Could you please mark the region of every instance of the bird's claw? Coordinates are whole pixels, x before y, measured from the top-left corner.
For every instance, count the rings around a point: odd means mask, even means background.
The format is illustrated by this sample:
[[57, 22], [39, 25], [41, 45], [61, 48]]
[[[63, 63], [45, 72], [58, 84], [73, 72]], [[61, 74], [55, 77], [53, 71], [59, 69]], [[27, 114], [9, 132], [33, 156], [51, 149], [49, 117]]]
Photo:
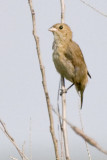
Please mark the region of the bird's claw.
[[67, 93], [67, 89], [60, 89], [60, 96], [64, 95], [63, 94], [63, 93]]

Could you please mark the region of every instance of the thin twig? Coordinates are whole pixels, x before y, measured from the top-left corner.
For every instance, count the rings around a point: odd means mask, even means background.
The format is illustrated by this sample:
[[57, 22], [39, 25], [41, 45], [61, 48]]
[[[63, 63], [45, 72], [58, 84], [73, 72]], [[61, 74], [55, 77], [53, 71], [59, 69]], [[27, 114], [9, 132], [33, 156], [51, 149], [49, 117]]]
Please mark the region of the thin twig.
[[84, 0], [80, 0], [82, 3], [86, 5], [92, 9], [96, 12], [103, 16], [107, 17], [107, 14], [104, 13], [100, 11], [85, 1]]
[[[25, 144], [25, 140], [22, 146], [22, 152], [24, 155]], [[26, 160], [24, 158], [24, 156], [22, 160]]]
[[45, 69], [42, 62], [42, 59], [40, 51], [39, 38], [37, 35], [36, 31], [36, 27], [35, 12], [33, 8], [32, 1], [33, 0], [28, 0], [31, 13], [32, 17], [33, 29], [33, 34], [36, 44], [37, 53], [40, 67], [41, 72], [42, 76], [42, 82], [44, 91], [47, 104], [48, 114], [49, 114], [50, 126], [50, 130], [52, 137], [52, 138], [54, 145], [55, 152], [56, 158], [56, 160], [60, 160], [59, 159], [58, 145], [57, 140], [55, 135], [54, 126], [53, 117], [52, 112], [50, 100], [47, 88], [46, 78], [45, 73]]
[[2, 127], [0, 127], [0, 128], [3, 132], [8, 138], [10, 140], [17, 150], [22, 159], [23, 160], [24, 159], [25, 160], [29, 160], [25, 154], [20, 150], [12, 136], [10, 135], [6, 128], [6, 127], [5, 123], [1, 120], [0, 119], [0, 123]]
[[[58, 92], [57, 97], [57, 109], [60, 116], [60, 112], [59, 101], [60, 89], [61, 83], [61, 79], [59, 82]], [[62, 131], [61, 127], [62, 129], [62, 122], [60, 121], [62, 121], [60, 117], [58, 117], [59, 121], [60, 128]]]
[[[81, 128], [84, 134], [84, 130], [82, 118], [80, 110], [80, 106], [78, 107], [79, 111], [79, 115], [80, 119]], [[88, 154], [89, 160], [92, 160], [91, 155], [89, 150], [88, 145], [86, 141], [85, 139], [85, 141], [86, 149]]]
[[29, 130], [29, 160], [32, 160], [32, 121], [30, 117]]
[[[65, 155], [64, 154], [64, 147], [63, 140], [63, 136], [60, 126], [58, 126], [58, 135], [59, 141], [59, 145], [60, 151], [59, 149], [60, 153], [60, 160], [63, 160]], [[58, 113], [59, 113], [59, 112], [58, 111]], [[59, 117], [58, 116], [58, 118], [59, 118]], [[61, 118], [60, 117], [60, 119], [61, 119]]]
[[[59, 122], [58, 123], [58, 131], [59, 135], [58, 133], [59, 137], [58, 135], [59, 139], [60, 150], [60, 154], [61, 160], [63, 160], [64, 156], [65, 156], [64, 153], [64, 145], [63, 141], [64, 143], [63, 138], [62, 125], [62, 120], [59, 116], [58, 118]], [[59, 82], [58, 92], [57, 97], [57, 110], [60, 116], [60, 110], [59, 101], [60, 89], [61, 83], [61, 79]]]
[[51, 106], [54, 113], [58, 116], [60, 116], [61, 120], [62, 118], [70, 127], [70, 129], [71, 127], [73, 131], [80, 136], [87, 142], [91, 145], [93, 146], [103, 153], [107, 155], [107, 151], [102, 148], [95, 140], [83, 133], [83, 131], [78, 128], [70, 123], [68, 120], [64, 119], [63, 118], [63, 117], [59, 115], [59, 113]]
[[60, 0], [61, 8], [61, 23], [64, 23], [64, 12], [65, 8], [64, 4], [64, 0]]
[[11, 156], [9, 157], [13, 160], [19, 160], [17, 158]]

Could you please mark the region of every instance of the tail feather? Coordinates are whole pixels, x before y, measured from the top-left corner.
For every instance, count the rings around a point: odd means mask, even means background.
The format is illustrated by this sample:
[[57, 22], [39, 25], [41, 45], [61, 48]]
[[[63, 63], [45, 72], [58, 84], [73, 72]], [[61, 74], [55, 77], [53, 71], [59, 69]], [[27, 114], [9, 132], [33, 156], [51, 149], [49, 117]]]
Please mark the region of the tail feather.
[[83, 100], [83, 91], [80, 92], [81, 100], [81, 108], [82, 110]]
[[81, 83], [77, 83], [75, 86], [78, 93], [79, 93], [81, 101], [81, 104], [80, 109], [82, 109], [83, 101], [83, 95], [85, 87], [85, 85], [81, 85]]

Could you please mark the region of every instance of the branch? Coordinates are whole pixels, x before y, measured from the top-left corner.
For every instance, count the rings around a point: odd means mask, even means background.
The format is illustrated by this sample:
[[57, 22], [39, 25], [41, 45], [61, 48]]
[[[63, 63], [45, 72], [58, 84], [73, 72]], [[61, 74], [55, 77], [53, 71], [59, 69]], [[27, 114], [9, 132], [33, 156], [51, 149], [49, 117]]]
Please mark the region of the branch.
[[32, 160], [32, 119], [30, 118], [29, 131], [29, 160]]
[[[63, 118], [62, 120], [63, 120], [62, 122], [62, 130], [63, 134], [64, 144], [65, 150], [66, 160], [70, 160], [69, 150], [68, 146], [68, 142], [67, 129], [66, 122], [64, 120], [63, 121], [64, 118], [65, 119], [66, 119], [66, 93], [63, 93], [62, 96], [62, 116]], [[64, 79], [65, 78], [61, 77], [61, 85], [62, 93], [65, 89], [65, 84]]]
[[33, 29], [33, 35], [36, 43], [36, 47], [39, 63], [42, 76], [42, 82], [44, 91], [47, 104], [48, 114], [49, 114], [50, 126], [50, 130], [52, 138], [54, 145], [55, 152], [56, 158], [56, 160], [59, 160], [58, 146], [56, 136], [55, 138], [54, 124], [53, 120], [52, 111], [50, 100], [47, 88], [46, 78], [45, 73], [45, 69], [42, 62], [42, 59], [40, 51], [39, 38], [36, 33], [36, 27], [35, 12], [33, 8], [32, 1], [33, 0], [28, 0], [29, 5], [32, 17]]
[[105, 14], [94, 7], [83, 0], [80, 0], [81, 2], [89, 7], [101, 15], [107, 17], [107, 14]]
[[24, 153], [20, 150], [15, 141], [9, 133], [6, 128], [6, 127], [5, 123], [1, 120], [0, 119], [0, 124], [3, 126], [1, 127], [0, 128], [3, 132], [5, 134], [15, 147], [22, 159], [23, 160], [29, 160]]
[[101, 147], [100, 146], [95, 140], [83, 133], [83, 131], [78, 128], [70, 123], [68, 120], [62, 118], [64, 117], [60, 116], [58, 112], [52, 107], [53, 112], [59, 117], [67, 123], [70, 127], [70, 129], [71, 127], [73, 131], [80, 136], [91, 145], [98, 149], [98, 150], [107, 155], [107, 151], [105, 150]]
[[19, 160], [11, 156], [9, 157], [13, 160]]
[[61, 23], [64, 23], [64, 12], [65, 8], [64, 4], [64, 0], [60, 0], [61, 8]]
[[[84, 129], [82, 119], [80, 108], [81, 107], [78, 107], [79, 111], [79, 115], [80, 119], [81, 128], [84, 134]], [[91, 155], [89, 150], [88, 145], [86, 141], [85, 139], [85, 141], [86, 149], [88, 154], [89, 160], [92, 160]]]
[[[68, 144], [67, 129], [65, 121], [62, 121], [62, 129], [64, 142], [65, 152], [66, 160], [70, 160], [70, 158]], [[65, 120], [66, 118], [66, 95], [64, 92], [62, 95], [62, 116]], [[61, 23], [64, 23], [64, 10], [65, 12], [64, 0], [60, 0], [61, 6]], [[65, 91], [65, 82], [64, 77], [61, 76], [61, 86], [62, 92]]]

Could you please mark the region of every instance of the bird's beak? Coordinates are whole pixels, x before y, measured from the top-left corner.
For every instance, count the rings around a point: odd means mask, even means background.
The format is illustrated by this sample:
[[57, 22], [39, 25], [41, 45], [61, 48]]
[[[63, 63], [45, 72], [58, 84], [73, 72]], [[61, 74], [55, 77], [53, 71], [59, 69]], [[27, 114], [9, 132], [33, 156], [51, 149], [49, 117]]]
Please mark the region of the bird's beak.
[[50, 30], [48, 31], [55, 32], [58, 30], [56, 28], [52, 27], [48, 29]]

